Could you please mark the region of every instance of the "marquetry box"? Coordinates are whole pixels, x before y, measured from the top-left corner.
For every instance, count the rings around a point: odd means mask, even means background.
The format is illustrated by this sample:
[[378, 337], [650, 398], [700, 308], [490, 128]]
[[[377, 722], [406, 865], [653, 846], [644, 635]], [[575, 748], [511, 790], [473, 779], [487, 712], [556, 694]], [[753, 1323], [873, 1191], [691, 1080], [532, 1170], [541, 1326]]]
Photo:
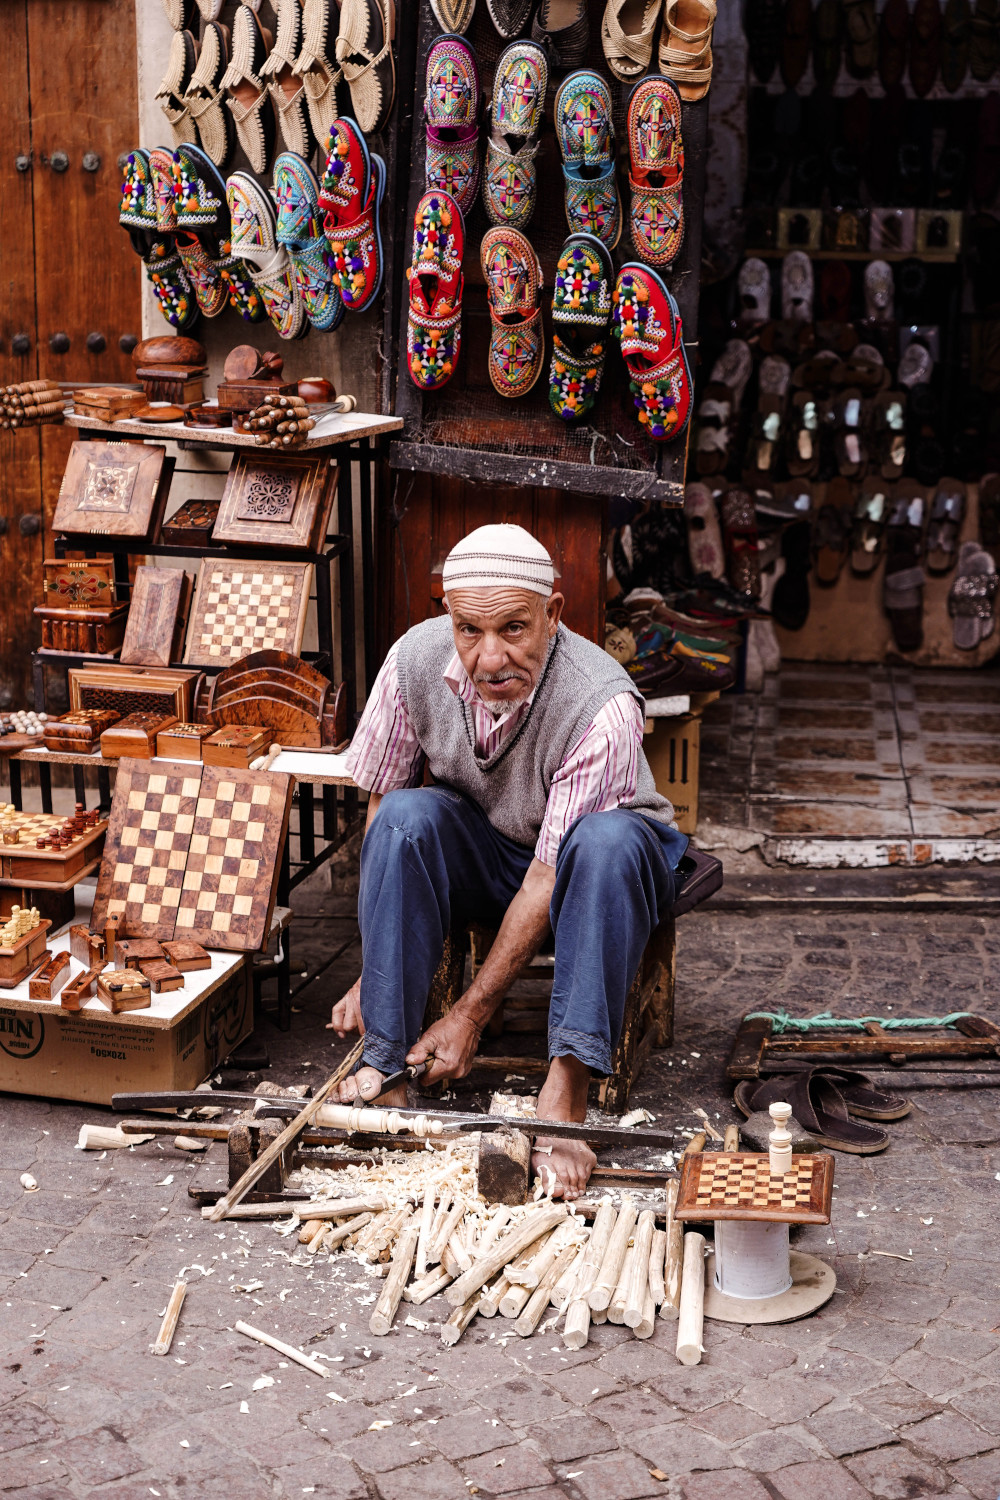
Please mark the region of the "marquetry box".
[[45, 559], [42, 565], [43, 575], [42, 590], [44, 603], [51, 607], [84, 610], [96, 607], [106, 607], [116, 602], [114, 560], [110, 555], [91, 559]]
[[67, 714], [58, 719], [46, 721], [43, 738], [46, 748], [52, 751], [91, 753], [98, 751], [100, 735], [122, 716], [115, 711], [110, 709], [81, 709]]
[[162, 716], [187, 721], [192, 718], [192, 710], [203, 675], [200, 671], [189, 668], [157, 668], [100, 665], [86, 668], [69, 668], [68, 675], [70, 709], [93, 708], [113, 709], [120, 717], [136, 712], [159, 712]]
[[184, 502], [177, 511], [162, 524], [160, 540], [166, 545], [203, 547], [213, 544], [212, 532], [220, 509], [220, 501], [193, 498]]
[[182, 406], [202, 403], [204, 399], [203, 377], [206, 372], [205, 367], [183, 366], [151, 365], [137, 368], [136, 375], [142, 382], [145, 394], [145, 402], [166, 402]]
[[106, 422], [113, 422], [122, 418], [130, 418], [147, 404], [148, 398], [145, 394], [124, 388], [109, 387], [77, 388], [73, 394], [73, 407], [75, 413]]
[[272, 379], [253, 379], [242, 381], [221, 381], [218, 386], [217, 396], [220, 407], [239, 413], [248, 413], [261, 404], [267, 395], [297, 395], [297, 383], [284, 382], [279, 378]]
[[34, 615], [40, 620], [42, 648], [78, 653], [112, 654], [120, 649], [124, 638], [129, 610], [127, 604], [103, 608], [52, 608], [46, 604], [34, 607]]
[[265, 753], [270, 741], [269, 734], [264, 730], [248, 726], [228, 726], [211, 733], [204, 741], [202, 747], [202, 759], [204, 764], [237, 767], [247, 770], [253, 760]]
[[235, 454], [227, 479], [213, 535], [216, 540], [236, 544], [318, 549], [325, 535], [337, 483], [337, 466], [322, 454]]
[[152, 759], [156, 752], [157, 736], [160, 731], [169, 728], [175, 721], [174, 716], [165, 716], [156, 712], [139, 712], [126, 716], [101, 734], [101, 753], [107, 760], [129, 756], [140, 759]]
[[115, 1014], [149, 1007], [151, 1003], [151, 988], [149, 980], [137, 969], [118, 969], [105, 971], [97, 977], [97, 998]]
[[198, 943], [189, 939], [175, 939], [166, 941], [162, 945], [163, 953], [174, 968], [183, 973], [211, 968], [211, 959], [209, 953]]
[[201, 761], [204, 741], [215, 732], [211, 724], [177, 722], [158, 734], [156, 754], [161, 757], [178, 760]]
[[121, 441], [76, 440], [72, 445], [61, 485], [52, 524], [53, 531], [150, 539], [156, 534], [163, 512], [174, 464], [163, 446]]
[[184, 988], [184, 975], [164, 958], [142, 960], [138, 966], [141, 973], [147, 980], [155, 993], [165, 993]]
[[0, 989], [10, 989], [16, 987], [41, 963], [46, 951], [47, 933], [52, 924], [49, 920], [45, 919], [9, 948], [0, 948]]

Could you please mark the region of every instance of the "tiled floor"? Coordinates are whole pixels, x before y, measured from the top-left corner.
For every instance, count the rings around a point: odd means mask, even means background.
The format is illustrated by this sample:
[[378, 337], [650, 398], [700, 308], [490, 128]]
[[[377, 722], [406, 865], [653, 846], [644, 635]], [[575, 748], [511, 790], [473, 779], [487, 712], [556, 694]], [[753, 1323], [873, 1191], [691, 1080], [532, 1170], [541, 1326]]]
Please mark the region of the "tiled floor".
[[957, 839], [994, 840], [1000, 837], [1000, 672], [962, 673], [879, 666], [832, 666], [794, 663], [768, 678], [763, 693], [723, 697], [705, 710], [702, 735], [700, 814], [713, 824], [757, 831], [772, 840], [802, 837], [870, 840]]

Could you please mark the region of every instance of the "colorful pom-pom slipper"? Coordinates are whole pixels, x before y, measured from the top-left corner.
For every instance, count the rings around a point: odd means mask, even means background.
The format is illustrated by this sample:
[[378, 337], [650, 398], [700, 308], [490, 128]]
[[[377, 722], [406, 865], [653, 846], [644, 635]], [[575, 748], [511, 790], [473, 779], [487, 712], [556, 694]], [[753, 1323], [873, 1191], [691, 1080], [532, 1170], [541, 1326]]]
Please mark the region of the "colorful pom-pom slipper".
[[232, 116], [238, 141], [255, 173], [262, 175], [267, 171], [275, 146], [276, 124], [272, 101], [261, 71], [273, 38], [262, 26], [254, 10], [244, 4], [239, 6], [234, 17], [232, 33], [232, 57], [221, 83], [227, 94], [226, 104]]
[[638, 420], [649, 436], [656, 441], [674, 440], [684, 432], [691, 413], [691, 379], [677, 304], [657, 273], [645, 266], [629, 262], [620, 269], [613, 297], [612, 332], [620, 340], [622, 353], [631, 378], [630, 385]]
[[247, 174], [235, 173], [227, 181], [227, 196], [232, 222], [231, 253], [247, 265], [252, 282], [262, 299], [269, 318], [281, 337], [287, 339], [297, 338], [307, 331], [307, 320], [296, 277], [287, 251], [277, 245], [275, 208], [271, 200], [255, 180]]
[[683, 240], [684, 220], [682, 191], [684, 162], [680, 102], [675, 87], [665, 77], [653, 76], [645, 79], [634, 89], [629, 101], [627, 117], [631, 196], [630, 222], [632, 242], [638, 256], [647, 264], [659, 267], [669, 266], [678, 254]]
[[295, 67], [301, 51], [302, 31], [302, 11], [298, 0], [273, 0], [272, 8], [277, 18], [277, 30], [274, 44], [260, 69], [260, 76], [267, 83], [285, 148], [305, 158], [310, 157], [313, 147], [313, 138], [307, 113], [305, 88], [302, 79], [295, 75]]
[[407, 330], [408, 359], [411, 377], [419, 388], [430, 391], [440, 389], [450, 378], [456, 366], [460, 345], [461, 300], [463, 287], [464, 225], [462, 212], [454, 198], [442, 192], [430, 191], [423, 195], [415, 212], [412, 256], [407, 275], [409, 286], [409, 308]]
[[216, 260], [209, 256], [196, 235], [186, 232], [178, 232], [175, 241], [176, 249], [195, 295], [198, 308], [205, 317], [211, 318], [220, 314], [229, 302], [229, 287]]
[[615, 170], [615, 147], [610, 90], [604, 80], [592, 70], [581, 70], [568, 76], [557, 91], [554, 103], [555, 129], [563, 160], [566, 221], [571, 232], [593, 234], [611, 249], [617, 245], [621, 235], [622, 212]]
[[273, 194], [277, 209], [276, 232], [277, 243], [288, 251], [308, 321], [318, 330], [331, 331], [339, 325], [344, 313], [343, 301], [330, 269], [329, 252], [318, 202], [319, 185], [311, 166], [293, 153], [281, 153], [275, 161]]
[[123, 171], [119, 224], [128, 230], [134, 248], [139, 255], [145, 255], [150, 243], [150, 236], [155, 236], [157, 229], [157, 209], [149, 158], [149, 152], [137, 147], [126, 159]]
[[235, 130], [231, 113], [223, 107], [223, 80], [229, 65], [229, 29], [214, 21], [205, 26], [196, 67], [192, 73], [184, 99], [192, 124], [196, 129], [202, 147], [217, 166], [224, 168], [235, 148]]
[[492, 383], [500, 395], [515, 398], [527, 394], [539, 379], [544, 361], [544, 334], [539, 298], [543, 285], [541, 265], [531, 244], [519, 231], [504, 227], [488, 231], [481, 245], [481, 262], [486, 284], [492, 328], [489, 355], [489, 372]]
[[173, 153], [172, 170], [174, 186], [174, 206], [177, 230], [197, 235], [206, 249], [216, 254], [221, 241], [229, 237], [229, 214], [227, 205], [225, 180], [206, 152], [187, 141]]
[[186, 96], [198, 60], [198, 46], [192, 31], [175, 31], [170, 44], [166, 71], [155, 96], [174, 133], [175, 140], [179, 143], [192, 137], [194, 131]]
[[196, 323], [200, 314], [197, 301], [181, 259], [174, 246], [173, 240], [157, 239], [143, 260], [146, 274], [163, 315], [178, 333], [188, 332]]
[[149, 168], [154, 194], [157, 233], [161, 236], [175, 233], [178, 227], [176, 213], [173, 151], [168, 148], [157, 147], [150, 150], [148, 154]]
[[227, 240], [220, 247], [220, 253], [215, 262], [226, 287], [230, 305], [246, 322], [255, 323], [267, 320], [268, 314], [262, 298], [253, 281], [250, 269], [243, 261], [232, 254], [231, 242]]
[[457, 34], [438, 37], [430, 50], [427, 64], [424, 108], [426, 121], [426, 189], [446, 193], [456, 201], [463, 214], [470, 210], [476, 198], [480, 176], [479, 148], [480, 82], [477, 60], [470, 44]]
[[386, 182], [385, 164], [379, 156], [369, 153], [363, 134], [352, 119], [340, 119], [330, 133], [330, 150], [319, 192], [319, 206], [324, 212], [324, 228], [330, 247], [334, 274], [339, 284], [345, 308], [354, 312], [368, 305], [380, 292], [384, 265], [380, 217]]
[[[535, 206], [537, 187], [536, 155], [538, 148], [537, 134], [541, 123], [548, 80], [548, 65], [545, 50], [533, 42], [514, 42], [503, 52], [496, 66], [491, 112], [491, 135], [487, 144], [484, 179], [484, 202], [489, 217], [494, 224], [522, 228], [530, 222]], [[514, 149], [512, 144], [518, 141], [523, 143]]]
[[552, 307], [553, 347], [549, 378], [549, 402], [554, 412], [567, 422], [578, 421], [587, 415], [594, 406], [603, 373], [611, 314], [613, 269], [610, 255], [604, 244], [593, 235], [580, 234], [570, 236], [563, 246], [557, 263]]

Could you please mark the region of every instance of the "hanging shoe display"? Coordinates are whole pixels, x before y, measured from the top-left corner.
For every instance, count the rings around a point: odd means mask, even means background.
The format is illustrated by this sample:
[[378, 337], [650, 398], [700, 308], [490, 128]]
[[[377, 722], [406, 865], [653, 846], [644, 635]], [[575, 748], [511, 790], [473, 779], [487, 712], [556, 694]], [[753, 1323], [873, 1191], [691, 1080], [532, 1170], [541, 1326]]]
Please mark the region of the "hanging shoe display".
[[490, 230], [482, 240], [481, 263], [486, 283], [491, 322], [489, 369], [491, 382], [500, 395], [515, 398], [525, 395], [532, 389], [541, 374], [544, 357], [544, 330], [541, 317], [540, 296], [543, 286], [542, 269], [537, 255], [525, 236], [515, 229], [504, 227]]
[[681, 106], [676, 90], [666, 78], [655, 76], [643, 80], [633, 91], [628, 104], [627, 127], [631, 195], [630, 218], [632, 244], [637, 254], [646, 265], [664, 268], [672, 264], [680, 250], [684, 234], [683, 189], [684, 154], [681, 130]]
[[329, 153], [319, 192], [319, 206], [324, 214], [324, 230], [330, 246], [332, 269], [339, 284], [345, 308], [350, 311], [360, 311], [374, 301], [381, 289], [384, 267], [381, 224], [381, 212], [386, 186], [386, 167], [381, 157], [369, 151], [364, 137], [354, 120], [339, 119], [331, 131]]
[[552, 305], [553, 347], [549, 377], [549, 403], [555, 413], [567, 422], [581, 421], [593, 409], [603, 375], [611, 316], [613, 268], [609, 252], [601, 241], [588, 234], [571, 235], [562, 247], [557, 264]]
[[307, 327], [304, 307], [288, 251], [277, 245], [275, 208], [270, 198], [253, 178], [243, 173], [235, 173], [227, 180], [226, 189], [232, 224], [231, 251], [248, 266], [251, 279], [262, 299], [269, 318], [280, 336], [288, 340], [300, 337]]
[[343, 319], [344, 307], [339, 287], [331, 271], [329, 246], [323, 230], [323, 219], [319, 204], [319, 184], [309, 164], [292, 153], [281, 153], [275, 160], [273, 194], [276, 206], [276, 239], [278, 246], [288, 252], [306, 316], [310, 324], [319, 331], [333, 331]]
[[674, 440], [684, 432], [690, 417], [692, 385], [677, 303], [659, 276], [647, 266], [631, 263], [621, 267], [613, 296], [612, 332], [620, 341], [622, 354], [631, 378], [630, 386], [638, 420], [649, 436], [656, 441]]
[[479, 128], [481, 96], [478, 64], [472, 46], [459, 35], [447, 35], [437, 39], [429, 51], [425, 79], [424, 113], [426, 122], [425, 183], [427, 189], [445, 193], [454, 199], [464, 214], [472, 209], [478, 192], [480, 179]]
[[256, 13], [248, 4], [238, 6], [233, 24], [231, 61], [220, 83], [227, 93], [226, 104], [232, 116], [239, 145], [246, 155], [254, 172], [261, 175], [266, 172], [274, 152], [276, 133], [276, 121], [271, 97], [262, 75], [262, 67], [273, 39], [261, 25]]
[[571, 232], [596, 235], [610, 250], [617, 245], [621, 234], [622, 214], [615, 169], [615, 145], [610, 88], [598, 74], [590, 70], [581, 70], [566, 78], [556, 93], [554, 104], [555, 131], [563, 162], [566, 221]]
[[548, 80], [548, 65], [544, 50], [533, 42], [518, 42], [507, 48], [497, 62], [491, 110], [491, 131], [486, 150], [483, 192], [487, 214], [494, 224], [524, 229], [534, 214], [537, 187], [536, 154]]
[[407, 272], [408, 286], [407, 356], [412, 380], [421, 390], [436, 391], [450, 381], [459, 357], [465, 239], [463, 217], [456, 201], [445, 193], [431, 191], [424, 194], [415, 211], [411, 263]]

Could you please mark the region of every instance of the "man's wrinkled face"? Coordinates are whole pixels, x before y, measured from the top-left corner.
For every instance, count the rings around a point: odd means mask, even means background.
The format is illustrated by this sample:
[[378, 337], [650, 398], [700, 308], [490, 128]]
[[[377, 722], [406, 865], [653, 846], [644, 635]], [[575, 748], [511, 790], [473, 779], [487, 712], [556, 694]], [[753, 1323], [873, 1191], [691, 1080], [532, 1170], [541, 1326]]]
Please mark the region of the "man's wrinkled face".
[[451, 615], [456, 649], [464, 668], [493, 717], [498, 719], [524, 701], [536, 687], [546, 660], [550, 640], [556, 633], [564, 602], [562, 594], [554, 594], [547, 600], [533, 591], [511, 587], [457, 588], [447, 592], [445, 603]]

